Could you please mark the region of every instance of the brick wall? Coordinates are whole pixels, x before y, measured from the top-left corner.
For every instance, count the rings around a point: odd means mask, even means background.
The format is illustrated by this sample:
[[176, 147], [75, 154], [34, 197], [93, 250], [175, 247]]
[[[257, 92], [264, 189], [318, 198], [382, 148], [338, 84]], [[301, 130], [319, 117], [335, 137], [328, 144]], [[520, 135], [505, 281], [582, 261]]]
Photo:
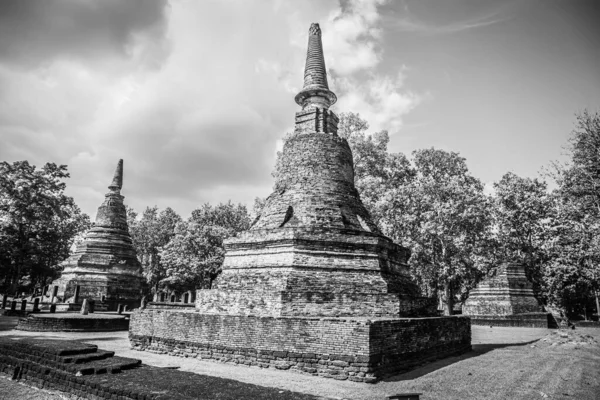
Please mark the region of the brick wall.
[[118, 319], [114, 318], [108, 319], [95, 319], [73, 318], [38, 318], [34, 316], [29, 316], [26, 318], [20, 318], [16, 329], [26, 331], [51, 331], [55, 332], [66, 331], [124, 331], [129, 329], [129, 319]]
[[150, 306], [144, 310], [138, 310], [131, 315], [130, 338], [132, 347], [136, 349], [181, 356], [202, 358], [268, 368], [287, 369], [326, 377], [364, 382], [373, 382], [386, 374], [409, 368], [422, 361], [470, 350], [470, 325], [468, 317], [456, 317], [405, 319], [327, 318], [265, 317], [218, 315], [210, 315], [154, 309]]

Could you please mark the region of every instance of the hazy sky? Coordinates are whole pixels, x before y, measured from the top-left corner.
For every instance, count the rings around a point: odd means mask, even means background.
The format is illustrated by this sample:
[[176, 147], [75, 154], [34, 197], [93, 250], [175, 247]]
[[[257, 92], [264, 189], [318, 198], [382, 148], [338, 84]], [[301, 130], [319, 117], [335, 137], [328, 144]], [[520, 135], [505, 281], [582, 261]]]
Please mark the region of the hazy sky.
[[123, 192], [126, 203], [141, 211], [147, 206], [172, 207], [184, 217], [200, 204], [233, 201], [251, 205], [254, 198], [267, 196], [272, 186], [271, 172], [282, 136], [293, 129], [296, 93], [301, 89], [309, 23], [320, 22], [331, 89], [339, 96], [335, 112], [355, 111], [370, 122], [372, 132], [386, 128], [391, 134], [390, 151], [408, 153], [416, 149], [432, 147], [455, 151], [465, 157], [473, 174], [489, 185], [510, 170], [521, 176], [536, 176], [542, 167], [559, 158], [575, 120], [575, 114], [586, 108], [596, 112], [600, 106], [600, 1], [590, 0], [532, 0], [298, 1], [21, 0], [1, 0], [0, 5], [0, 161], [27, 160], [40, 168], [47, 161], [69, 165], [68, 193], [92, 219], [110, 183], [118, 158], [124, 158], [125, 174]]

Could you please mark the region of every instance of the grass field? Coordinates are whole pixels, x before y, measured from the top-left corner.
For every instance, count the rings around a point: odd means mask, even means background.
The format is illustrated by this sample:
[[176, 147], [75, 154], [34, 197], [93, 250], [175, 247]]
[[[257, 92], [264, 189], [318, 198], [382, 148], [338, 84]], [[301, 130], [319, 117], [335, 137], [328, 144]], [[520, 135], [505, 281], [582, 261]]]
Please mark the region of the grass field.
[[[579, 328], [573, 331], [555, 331], [543, 329], [517, 328], [490, 328], [473, 326], [473, 351], [458, 357], [453, 357], [427, 364], [408, 373], [392, 377], [373, 385], [327, 379], [285, 371], [243, 367], [193, 359], [168, 356], [130, 350], [126, 332], [45, 334], [7, 330], [0, 334], [14, 336], [32, 336], [71, 339], [81, 339], [105, 349], [116, 351], [118, 355], [142, 359], [145, 364], [166, 367], [177, 367], [181, 370], [206, 375], [233, 379], [238, 381], [320, 396], [327, 398], [348, 399], [384, 399], [389, 395], [406, 392], [420, 392], [422, 400], [481, 399], [499, 400], [512, 399], [559, 399], [600, 400], [600, 328]], [[0, 326], [10, 329], [9, 324], [0, 317]]]

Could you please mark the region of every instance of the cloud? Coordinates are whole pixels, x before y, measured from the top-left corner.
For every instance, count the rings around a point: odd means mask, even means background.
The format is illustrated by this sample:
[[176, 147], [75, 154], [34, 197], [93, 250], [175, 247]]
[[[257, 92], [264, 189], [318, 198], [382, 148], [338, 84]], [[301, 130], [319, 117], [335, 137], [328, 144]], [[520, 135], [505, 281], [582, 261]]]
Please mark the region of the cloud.
[[323, 34], [323, 45], [329, 57], [329, 69], [342, 76], [347, 76], [362, 70], [366, 70], [376, 67], [381, 60], [381, 50], [377, 45], [382, 34], [378, 24], [381, 18], [377, 7], [386, 2], [382, 0], [363, 1], [353, 0], [343, 4], [339, 9], [334, 11], [324, 25]]
[[[426, 21], [419, 17], [411, 8], [408, 1], [402, 1], [402, 6], [399, 15], [384, 19], [386, 27], [392, 28], [404, 32], [408, 32], [428, 35], [451, 34], [492, 25], [504, 21], [509, 18], [507, 14], [515, 6], [514, 2], [507, 2], [499, 5], [494, 3], [492, 7], [488, 7], [483, 2], [478, 5], [487, 8], [484, 12], [480, 12], [474, 15], [465, 17], [464, 9], [459, 7], [455, 8], [463, 11], [462, 17], [456, 20], [450, 21], [440, 21], [438, 17], [434, 22], [430, 21]], [[417, 6], [422, 4], [416, 4]]]
[[406, 76], [405, 67], [400, 67], [395, 76], [378, 73], [377, 69], [383, 58], [383, 51], [380, 45], [382, 36], [380, 7], [386, 4], [386, 0], [360, 1], [356, 0], [345, 3], [343, 7], [331, 14], [325, 25], [323, 40], [327, 58], [330, 78], [339, 100], [335, 110], [356, 112], [368, 121], [373, 130], [388, 130], [392, 135], [401, 129], [403, 116], [419, 104], [423, 97], [405, 90], [404, 83]]
[[373, 75], [359, 82], [351, 78], [340, 78], [335, 81], [342, 94], [337, 108], [341, 110], [347, 110], [359, 112], [362, 118], [368, 121], [372, 131], [387, 130], [392, 134], [399, 132], [403, 125], [402, 117], [416, 107], [422, 101], [423, 96], [403, 90], [403, 84], [405, 76], [401, 70], [395, 78]]
[[141, 57], [153, 62], [159, 62], [166, 23], [166, 0], [130, 0], [126, 1], [112, 0], [95, 1], [91, 0], [58, 0], [54, 1], [38, 0], [5, 0], [0, 3], [0, 62], [21, 66], [38, 67], [42, 62], [47, 64], [54, 60], [64, 58], [73, 58], [90, 62], [98, 62], [110, 57], [120, 58], [127, 57]]

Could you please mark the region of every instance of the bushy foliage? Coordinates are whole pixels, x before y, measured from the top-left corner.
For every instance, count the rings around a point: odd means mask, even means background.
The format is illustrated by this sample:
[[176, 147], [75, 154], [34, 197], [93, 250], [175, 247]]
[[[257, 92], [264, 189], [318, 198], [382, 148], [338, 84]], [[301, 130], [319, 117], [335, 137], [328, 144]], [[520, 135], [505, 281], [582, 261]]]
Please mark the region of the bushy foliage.
[[31, 285], [42, 284], [56, 275], [55, 266], [69, 256], [70, 249], [76, 236], [90, 228], [89, 217], [80, 211], [72, 198], [63, 194], [66, 186], [63, 181], [69, 177], [67, 166], [50, 163], [39, 169], [25, 161], [19, 161], [12, 164], [0, 162], [0, 276], [5, 290], [16, 291], [20, 282]]
[[250, 225], [250, 219], [246, 207], [229, 202], [215, 206], [206, 204], [194, 211], [188, 220], [177, 225], [174, 236], [171, 240], [160, 252], [161, 261], [165, 268], [166, 278], [161, 282], [172, 285], [177, 286], [211, 287], [213, 281], [220, 273], [225, 253], [223, 241], [239, 232], [248, 229]]
[[142, 214], [141, 219], [136, 219], [137, 215], [133, 209], [129, 208], [127, 210], [129, 230], [139, 259], [142, 264], [144, 275], [150, 287], [156, 290], [160, 282], [167, 277], [167, 270], [160, 258], [160, 252], [163, 246], [166, 246], [175, 235], [177, 225], [182, 222], [182, 218], [172, 209], [169, 207], [159, 212], [158, 207], [147, 207]]

